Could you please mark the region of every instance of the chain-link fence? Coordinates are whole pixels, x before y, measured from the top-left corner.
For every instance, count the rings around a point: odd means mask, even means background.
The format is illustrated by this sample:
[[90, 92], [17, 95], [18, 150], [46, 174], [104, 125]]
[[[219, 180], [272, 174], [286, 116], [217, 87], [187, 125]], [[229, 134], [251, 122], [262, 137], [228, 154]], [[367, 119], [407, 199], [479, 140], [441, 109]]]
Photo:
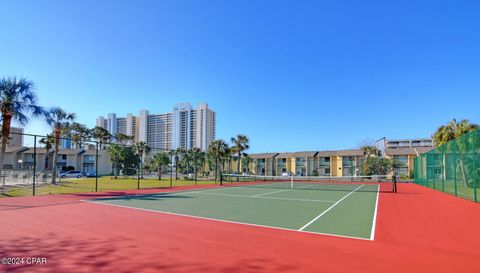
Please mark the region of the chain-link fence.
[[434, 149], [415, 158], [414, 165], [414, 177], [415, 183], [437, 190], [477, 202], [479, 202], [479, 196], [480, 158], [480, 129], [466, 134], [461, 137], [446, 143]]
[[116, 190], [130, 190], [152, 188], [160, 188], [207, 183], [213, 183], [214, 178], [210, 176], [206, 164], [206, 160], [198, 160], [194, 162], [170, 151], [136, 144], [132, 141], [103, 143], [93, 140], [65, 138], [61, 137], [56, 142], [54, 137], [47, 135], [39, 135], [11, 132], [6, 148], [0, 159], [0, 194], [7, 196], [15, 196], [47, 194], [77, 193]]

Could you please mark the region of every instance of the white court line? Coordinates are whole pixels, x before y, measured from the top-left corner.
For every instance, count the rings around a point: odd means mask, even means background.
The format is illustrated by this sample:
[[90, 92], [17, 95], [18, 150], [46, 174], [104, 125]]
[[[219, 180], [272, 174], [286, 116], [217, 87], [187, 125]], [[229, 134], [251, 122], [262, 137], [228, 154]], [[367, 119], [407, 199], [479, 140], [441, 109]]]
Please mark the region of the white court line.
[[259, 197], [272, 194], [286, 191], [293, 190], [290, 188], [288, 189], [286, 189], [274, 191], [260, 194], [254, 195], [249, 197]]
[[366, 184], [363, 184], [358, 187], [343, 197], [331, 206], [317, 216], [309, 222], [299, 229], [299, 231], [302, 231], [325, 214], [332, 209], [341, 202], [349, 196], [365, 185]]
[[379, 193], [380, 185], [378, 185], [377, 188], [377, 193], [375, 205], [374, 215], [372, 223], [372, 226], [370, 240], [374, 241], [375, 231], [376, 223], [377, 211], [378, 207]]
[[190, 192], [190, 194], [200, 194], [205, 195], [222, 196], [229, 197], [248, 198], [254, 198], [263, 199], [278, 200], [295, 201], [314, 202], [318, 202], [333, 203], [337, 201], [311, 199], [300, 199], [292, 198], [272, 197], [262, 197], [242, 195], [228, 194], [207, 193], [199, 192]]
[[206, 220], [237, 224], [249, 226], [259, 227], [266, 228], [296, 232], [311, 234], [331, 236], [335, 237], [361, 240], [370, 241], [370, 239], [366, 238], [350, 236], [326, 233], [307, 231], [301, 231], [294, 229], [285, 228], [265, 225], [247, 223], [213, 218], [183, 214], [157, 210], [141, 208], [133, 207], [122, 205], [114, 204], [105, 202], [101, 202], [90, 200], [80, 200], [82, 201], [99, 205], [103, 205], [112, 206], [143, 211], [153, 212], [190, 218]]

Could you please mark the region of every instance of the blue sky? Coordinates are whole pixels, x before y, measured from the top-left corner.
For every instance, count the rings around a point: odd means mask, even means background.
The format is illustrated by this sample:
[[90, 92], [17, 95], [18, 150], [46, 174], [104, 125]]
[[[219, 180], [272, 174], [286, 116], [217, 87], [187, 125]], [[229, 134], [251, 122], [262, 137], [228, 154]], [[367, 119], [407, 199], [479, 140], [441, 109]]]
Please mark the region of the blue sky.
[[[17, 0], [0, 2], [0, 76], [25, 76], [36, 82], [41, 105], [59, 106], [78, 115], [78, 121], [94, 127], [97, 116], [113, 112], [123, 115], [129, 112], [137, 114], [140, 109], [148, 109], [153, 113], [169, 112], [176, 102], [207, 102], [217, 113], [217, 136], [226, 140], [240, 132], [251, 138], [251, 152], [311, 150], [353, 148], [364, 139], [427, 137], [440, 125], [455, 117], [480, 122], [479, 100], [480, 94], [480, 3], [476, 1], [317, 1], [61, 1], [30, 1]], [[46, 133], [47, 129], [42, 121], [34, 121], [27, 127], [26, 132]]]

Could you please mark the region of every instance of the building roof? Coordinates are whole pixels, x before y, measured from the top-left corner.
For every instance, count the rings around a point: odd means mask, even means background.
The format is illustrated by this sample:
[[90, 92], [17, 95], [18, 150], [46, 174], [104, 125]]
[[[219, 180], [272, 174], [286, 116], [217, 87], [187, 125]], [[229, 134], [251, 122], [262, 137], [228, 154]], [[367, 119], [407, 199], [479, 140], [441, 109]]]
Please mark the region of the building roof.
[[275, 157], [278, 158], [283, 158], [300, 157], [313, 157], [317, 155], [319, 153], [316, 151], [304, 151], [302, 152], [290, 152], [280, 153]]
[[[69, 154], [73, 155], [74, 154], [78, 154], [82, 152], [84, 150], [82, 149], [59, 149], [59, 150], [58, 154], [62, 155], [65, 154]], [[45, 152], [45, 148], [43, 147], [37, 147], [36, 149], [36, 153], [39, 154], [44, 154]], [[34, 148], [30, 147], [21, 147], [25, 149], [24, 152], [27, 153], [34, 153]], [[53, 153], [54, 151], [53, 147], [52, 149], [49, 150], [49, 153]]]
[[434, 141], [430, 138], [416, 138], [412, 139], [388, 139], [385, 141], [390, 142], [396, 142], [413, 141]]
[[322, 151], [318, 152], [317, 156], [321, 157], [328, 156], [363, 156], [364, 154], [362, 150], [360, 149], [348, 149], [346, 150], [332, 150]]
[[431, 147], [416, 147], [414, 148], [408, 148], [390, 149], [386, 149], [385, 152], [387, 156], [402, 155], [412, 155], [423, 154], [435, 148]]
[[279, 154], [277, 153], [257, 153], [255, 154], [248, 154], [249, 157], [253, 159], [271, 158], [272, 158]]
[[7, 145], [6, 149], [6, 153], [14, 153], [23, 152], [29, 148], [25, 147], [8, 147]]

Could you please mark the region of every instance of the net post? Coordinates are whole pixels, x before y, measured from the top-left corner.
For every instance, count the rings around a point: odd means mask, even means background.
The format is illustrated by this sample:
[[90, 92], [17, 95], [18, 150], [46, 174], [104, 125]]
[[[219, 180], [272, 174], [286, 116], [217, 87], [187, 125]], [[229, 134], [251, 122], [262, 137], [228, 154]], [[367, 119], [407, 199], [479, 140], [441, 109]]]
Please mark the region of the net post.
[[35, 196], [36, 192], [36, 156], [37, 158], [36, 147], [37, 137], [38, 136], [34, 135], [34, 148], [33, 165], [33, 178], [32, 183], [33, 181], [32, 195]]
[[397, 193], [397, 181], [396, 174], [394, 174], [393, 177], [393, 193]]
[[292, 175], [291, 178], [290, 189], [293, 189], [294, 188], [294, 184], [292, 183], [294, 183], [294, 179]]

